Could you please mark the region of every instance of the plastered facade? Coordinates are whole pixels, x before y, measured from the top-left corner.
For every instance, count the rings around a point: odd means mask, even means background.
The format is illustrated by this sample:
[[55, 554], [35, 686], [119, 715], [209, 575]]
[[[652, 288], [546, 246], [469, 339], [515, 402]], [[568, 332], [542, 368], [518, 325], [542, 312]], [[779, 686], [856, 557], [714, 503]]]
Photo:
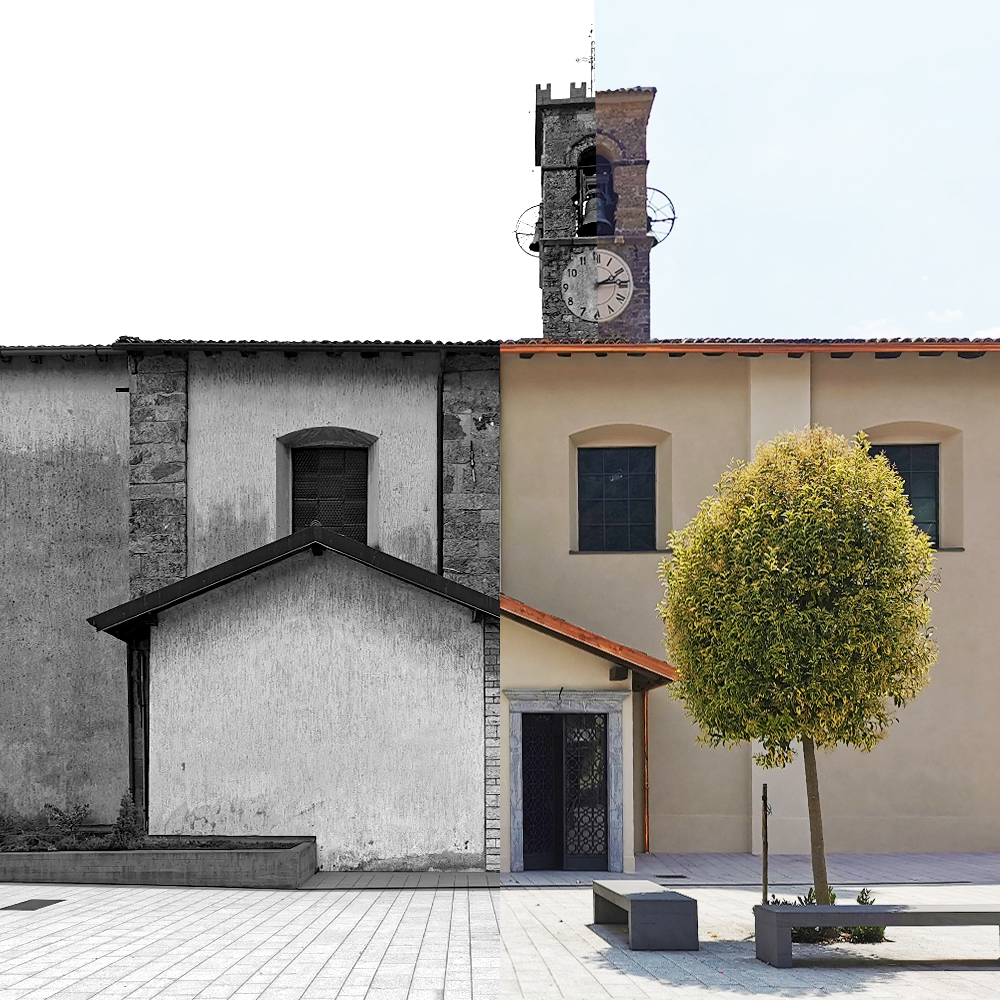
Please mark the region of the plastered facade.
[[108, 635], [98, 634], [86, 623], [87, 616], [128, 599], [129, 395], [115, 390], [129, 385], [124, 357], [39, 357], [35, 363], [22, 356], [0, 365], [0, 602], [3, 609], [3, 637], [0, 652], [3, 686], [0, 715], [0, 811], [38, 812], [45, 805], [90, 804], [92, 822], [112, 822], [127, 784], [127, 707], [122, 646]]
[[273, 350], [245, 358], [235, 350], [207, 356], [197, 351], [190, 353], [188, 381], [189, 422], [188, 451], [188, 573], [195, 573], [275, 539], [290, 502], [286, 491], [279, 496], [279, 462], [288, 460], [277, 438], [310, 427], [343, 427], [376, 436], [370, 453], [369, 507], [374, 506], [369, 543], [392, 555], [436, 572], [438, 560], [438, 356], [428, 353], [404, 357], [397, 352], [345, 353], [334, 357], [318, 352], [284, 354]]
[[[1000, 799], [991, 764], [1000, 749], [995, 719], [1000, 708], [1000, 684], [993, 663], [994, 586], [1000, 534], [992, 520], [1000, 435], [1000, 357], [904, 356], [897, 358], [765, 355], [760, 357], [649, 354], [634, 358], [576, 353], [569, 358], [503, 356], [503, 591], [510, 596], [653, 655], [662, 656], [657, 565], [666, 553], [573, 553], [575, 443], [644, 444], [656, 433], [669, 457], [658, 461], [658, 507], [666, 491], [672, 507], [668, 524], [658, 518], [657, 542], [662, 549], [666, 531], [684, 527], [732, 459], [747, 459], [756, 443], [812, 421], [849, 435], [865, 429], [877, 443], [941, 443], [941, 550], [937, 555], [942, 587], [931, 597], [940, 656], [928, 687], [904, 710], [884, 740], [868, 755], [845, 748], [818, 756], [827, 851], [994, 851], [1000, 849]], [[712, 750], [695, 743], [696, 731], [664, 688], [649, 694], [650, 849], [658, 852], [759, 850], [760, 784], [766, 779], [773, 810], [769, 844], [772, 852], [808, 852], [807, 823], [801, 761], [784, 770], [761, 771], [752, 764], [750, 745]], [[635, 796], [636, 842], [641, 844], [641, 796]]]
[[[502, 589], [505, 594], [592, 631], [662, 658], [662, 626], [655, 609], [662, 595], [656, 572], [670, 531], [689, 521], [732, 456], [743, 457], [747, 448], [749, 389], [745, 359], [725, 358], [608, 355], [605, 359], [579, 353], [569, 357], [505, 354], [502, 359]], [[740, 851], [749, 849], [749, 752], [706, 749], [695, 744], [695, 730], [664, 688], [649, 692], [650, 814], [651, 849], [686, 851]], [[657, 553], [575, 552], [576, 447], [655, 443], [658, 450]], [[635, 815], [641, 816], [641, 795], [635, 799]]]
[[482, 869], [484, 865], [484, 735], [483, 626], [469, 610], [334, 553], [298, 555], [165, 612], [150, 637], [150, 830], [157, 833], [277, 834], [316, 835], [322, 867], [341, 869]]
[[[600, 657], [510, 619], [501, 617], [500, 624], [501, 657], [499, 722], [501, 791], [500, 800], [500, 871], [511, 871], [511, 699], [516, 691], [563, 692], [567, 703], [571, 703], [575, 692], [611, 692], [621, 696], [613, 703], [621, 708], [622, 733], [621, 746], [622, 799], [624, 804], [621, 818], [623, 851], [623, 872], [635, 871], [634, 818], [632, 810], [634, 755], [633, 696], [629, 680], [609, 681], [609, 663]], [[615, 826], [620, 819], [610, 815], [609, 826]], [[615, 752], [609, 740], [609, 756]], [[609, 772], [614, 763], [609, 759]]]

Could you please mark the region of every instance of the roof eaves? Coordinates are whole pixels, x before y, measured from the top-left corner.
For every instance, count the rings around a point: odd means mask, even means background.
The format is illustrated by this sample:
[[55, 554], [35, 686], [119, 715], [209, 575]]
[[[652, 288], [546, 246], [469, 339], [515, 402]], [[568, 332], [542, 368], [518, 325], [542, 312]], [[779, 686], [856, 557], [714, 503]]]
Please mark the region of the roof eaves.
[[0, 346], [0, 358], [21, 355], [119, 355], [133, 352], [201, 350], [218, 351], [255, 351], [274, 350], [307, 352], [312, 351], [378, 351], [482, 353], [494, 353], [502, 342], [495, 340], [460, 341], [403, 340], [391, 341], [289, 341], [215, 340], [211, 341], [189, 340], [153, 340], [121, 337], [111, 345], [32, 345]]
[[793, 354], [841, 352], [874, 353], [906, 353], [941, 351], [973, 354], [1000, 351], [1000, 339], [990, 338], [825, 339], [811, 338], [784, 340], [762, 338], [750, 338], [739, 340], [691, 340], [678, 338], [641, 342], [620, 340], [601, 342], [584, 342], [535, 339], [502, 342], [499, 349], [502, 354], [523, 354], [622, 353], [639, 356], [649, 353], [700, 353], [721, 355], [731, 353], [788, 353]]
[[86, 619], [96, 629], [124, 639], [138, 627], [154, 622], [158, 613], [294, 555], [310, 550], [318, 554], [323, 550], [333, 551], [422, 589], [437, 594], [493, 619], [499, 617], [499, 603], [496, 599], [322, 527], [311, 526], [138, 598]]
[[620, 665], [637, 671], [655, 684], [660, 685], [675, 680], [677, 676], [675, 668], [665, 661], [656, 658], [542, 611], [508, 596], [500, 594], [500, 614]]

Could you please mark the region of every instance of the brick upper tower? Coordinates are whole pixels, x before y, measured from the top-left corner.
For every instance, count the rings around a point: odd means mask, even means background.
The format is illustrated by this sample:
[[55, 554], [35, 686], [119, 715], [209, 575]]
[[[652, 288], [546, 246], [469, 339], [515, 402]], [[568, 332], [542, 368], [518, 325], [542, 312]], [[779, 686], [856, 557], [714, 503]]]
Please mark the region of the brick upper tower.
[[571, 85], [569, 98], [552, 99], [550, 85], [536, 88], [536, 163], [542, 170], [542, 203], [535, 243], [540, 255], [540, 284], [542, 291], [543, 335], [547, 340], [648, 342], [650, 335], [649, 288], [649, 253], [656, 240], [648, 233], [646, 198], [646, 128], [656, 88], [641, 88], [604, 92], [588, 98], [586, 84]]

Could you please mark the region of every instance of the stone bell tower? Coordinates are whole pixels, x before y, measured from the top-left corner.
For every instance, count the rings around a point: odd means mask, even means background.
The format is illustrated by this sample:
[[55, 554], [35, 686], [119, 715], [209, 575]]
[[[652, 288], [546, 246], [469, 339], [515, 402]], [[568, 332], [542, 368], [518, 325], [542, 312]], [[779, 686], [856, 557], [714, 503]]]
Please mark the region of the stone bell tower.
[[650, 339], [649, 253], [656, 241], [648, 232], [646, 189], [646, 128], [656, 88], [639, 88], [602, 92], [588, 98], [586, 85], [571, 85], [569, 98], [551, 98], [551, 85], [536, 88], [536, 165], [542, 168], [542, 202], [533, 248], [539, 250], [544, 338], [554, 340], [604, 342], [644, 342]]

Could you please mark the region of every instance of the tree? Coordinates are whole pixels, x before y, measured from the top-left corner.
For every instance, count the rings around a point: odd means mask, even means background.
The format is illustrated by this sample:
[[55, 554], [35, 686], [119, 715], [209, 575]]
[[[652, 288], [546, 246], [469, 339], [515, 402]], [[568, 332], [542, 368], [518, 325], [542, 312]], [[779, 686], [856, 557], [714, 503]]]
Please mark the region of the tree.
[[852, 442], [828, 429], [815, 427], [783, 435], [758, 449], [751, 463], [734, 462], [688, 526], [669, 539], [674, 554], [659, 567], [665, 595], [658, 609], [665, 626], [665, 646], [679, 677], [671, 690], [701, 729], [700, 742], [717, 747], [758, 740], [763, 750], [754, 758], [761, 767], [783, 766], [793, 759], [795, 741], [803, 745], [815, 893], [819, 904], [830, 904], [815, 751], [845, 743], [870, 752], [895, 720], [895, 711], [922, 690], [937, 654], [929, 623], [934, 558], [929, 537], [915, 528], [901, 479], [883, 456], [872, 457], [863, 433]]

